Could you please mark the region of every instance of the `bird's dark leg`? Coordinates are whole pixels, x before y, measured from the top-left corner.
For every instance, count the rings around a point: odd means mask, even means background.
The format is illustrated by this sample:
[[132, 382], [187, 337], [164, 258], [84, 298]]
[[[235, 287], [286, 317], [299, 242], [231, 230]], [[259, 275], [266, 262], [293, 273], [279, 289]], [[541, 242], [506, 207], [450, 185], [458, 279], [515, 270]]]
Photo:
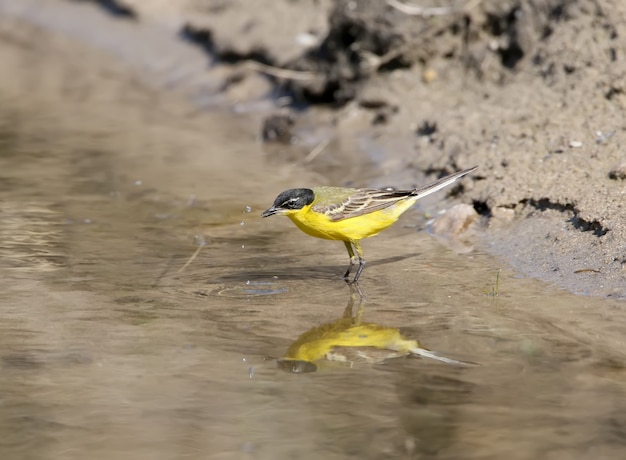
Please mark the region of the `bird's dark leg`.
[[363, 270], [366, 263], [365, 259], [364, 258], [364, 254], [359, 242], [354, 240], [353, 244], [356, 251], [359, 263], [359, 266], [353, 280], [352, 281], [353, 284], [358, 282], [358, 280]]
[[355, 255], [351, 242], [347, 241], [344, 241], [344, 244], [348, 252], [350, 259], [350, 264], [347, 270], [343, 276], [343, 278], [347, 281], [353, 267], [356, 263], [358, 259]]

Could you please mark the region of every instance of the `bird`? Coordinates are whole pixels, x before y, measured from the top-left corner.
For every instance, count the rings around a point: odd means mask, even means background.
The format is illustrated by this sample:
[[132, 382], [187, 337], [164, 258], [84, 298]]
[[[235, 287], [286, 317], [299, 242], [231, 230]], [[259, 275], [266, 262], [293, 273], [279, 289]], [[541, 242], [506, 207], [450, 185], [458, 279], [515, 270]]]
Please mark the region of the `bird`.
[[[394, 224], [404, 212], [411, 208], [416, 201], [453, 183], [458, 179], [476, 170], [476, 166], [452, 174], [421, 187], [409, 190], [331, 187], [297, 188], [285, 190], [277, 196], [272, 206], [262, 213], [263, 218], [275, 215], [284, 215], [290, 218], [297, 227], [308, 235], [323, 239], [343, 241], [351, 262], [343, 277], [350, 284], [357, 283], [366, 263], [363, 250], [360, 243], [361, 240], [375, 235]], [[358, 262], [358, 267], [353, 279], [349, 280], [350, 273]]]

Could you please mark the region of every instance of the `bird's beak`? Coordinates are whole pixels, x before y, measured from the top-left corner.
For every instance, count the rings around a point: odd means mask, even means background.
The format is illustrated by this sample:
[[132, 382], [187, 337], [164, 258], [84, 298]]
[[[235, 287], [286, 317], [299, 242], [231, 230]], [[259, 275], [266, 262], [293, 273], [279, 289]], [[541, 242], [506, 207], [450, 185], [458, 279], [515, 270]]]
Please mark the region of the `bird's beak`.
[[262, 213], [262, 217], [268, 217], [278, 213], [281, 210], [277, 208], [276, 208], [272, 206], [273, 207], [271, 207]]

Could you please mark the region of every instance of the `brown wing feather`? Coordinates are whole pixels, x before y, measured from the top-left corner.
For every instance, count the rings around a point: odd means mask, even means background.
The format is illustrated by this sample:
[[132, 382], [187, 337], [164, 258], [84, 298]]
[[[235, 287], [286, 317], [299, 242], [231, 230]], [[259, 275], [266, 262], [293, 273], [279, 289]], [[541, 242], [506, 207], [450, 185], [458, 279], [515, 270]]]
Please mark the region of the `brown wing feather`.
[[404, 199], [412, 196], [416, 200], [435, 192], [453, 183], [458, 179], [475, 170], [478, 167], [473, 167], [452, 174], [424, 186], [411, 190], [390, 190], [368, 189], [358, 189], [342, 200], [336, 203], [328, 204], [320, 204], [314, 205], [312, 209], [317, 212], [325, 214], [333, 221], [339, 221], [368, 214], [373, 212], [387, 208]]
[[326, 215], [333, 221], [339, 221], [371, 213], [391, 206], [399, 201], [412, 195], [414, 191], [392, 191], [372, 189], [360, 189], [339, 203], [327, 205], [317, 205], [313, 207], [314, 211], [322, 213]]

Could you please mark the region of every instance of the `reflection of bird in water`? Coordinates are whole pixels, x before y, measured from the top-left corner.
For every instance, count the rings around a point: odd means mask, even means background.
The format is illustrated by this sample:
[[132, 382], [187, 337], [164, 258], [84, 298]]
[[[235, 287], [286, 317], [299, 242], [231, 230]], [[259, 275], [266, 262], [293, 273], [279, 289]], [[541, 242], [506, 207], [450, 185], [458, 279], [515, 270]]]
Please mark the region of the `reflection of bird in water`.
[[285, 356], [279, 359], [278, 363], [280, 367], [295, 373], [312, 372], [317, 370], [317, 363], [324, 360], [331, 361], [340, 361], [351, 366], [357, 362], [380, 363], [392, 358], [414, 355], [430, 358], [450, 364], [461, 365], [473, 364], [444, 357], [421, 347], [418, 341], [404, 338], [397, 328], [383, 326], [378, 324], [361, 322], [362, 304], [356, 317], [352, 317], [353, 295], [343, 317], [332, 323], [324, 324], [303, 333], [289, 348]]

